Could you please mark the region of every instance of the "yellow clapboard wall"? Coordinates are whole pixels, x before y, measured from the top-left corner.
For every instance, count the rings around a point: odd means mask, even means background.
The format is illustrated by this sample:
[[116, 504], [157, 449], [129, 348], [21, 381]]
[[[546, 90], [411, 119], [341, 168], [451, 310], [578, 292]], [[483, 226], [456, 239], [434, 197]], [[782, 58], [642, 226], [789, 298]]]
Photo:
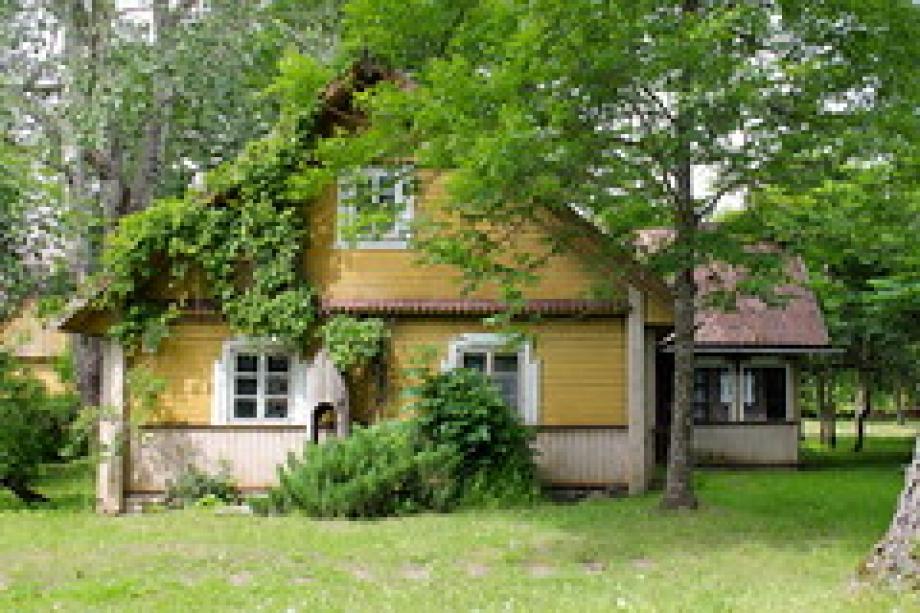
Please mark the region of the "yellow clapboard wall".
[[[625, 318], [610, 317], [580, 320], [552, 319], [531, 325], [525, 329], [533, 338], [535, 355], [541, 362], [540, 391], [540, 420], [542, 425], [600, 425], [627, 426], [625, 348]], [[396, 416], [405, 403], [402, 392], [410, 382], [408, 370], [420, 365], [436, 370], [445, 358], [450, 341], [461, 334], [488, 331], [477, 319], [399, 319], [393, 322], [388, 359], [388, 372], [384, 416]], [[355, 407], [359, 414], [374, 414], [376, 406]]]
[[223, 342], [233, 337], [233, 333], [227, 325], [219, 323], [180, 323], [172, 325], [170, 333], [163, 341], [155, 354], [142, 354], [130, 360], [130, 367], [143, 367], [155, 376], [165, 379], [166, 386], [159, 398], [158, 405], [150, 421], [156, 423], [210, 424], [211, 418], [211, 399], [214, 386], [213, 377], [214, 364], [220, 357]]
[[[336, 245], [336, 220], [337, 208], [335, 187], [330, 187], [320, 198], [305, 209], [308, 219], [309, 247], [305, 254], [305, 268], [311, 280], [326, 299], [431, 299], [460, 298], [461, 276], [456, 268], [445, 265], [420, 265], [418, 252], [404, 249], [360, 249], [350, 245]], [[532, 299], [549, 299], [554, 298], [579, 299], [588, 297], [594, 291], [604, 287], [604, 277], [590, 270], [588, 261], [571, 254], [552, 256], [538, 274], [539, 282], [524, 289], [526, 296]], [[426, 216], [445, 223], [448, 218], [445, 209], [445, 173], [420, 171], [421, 192], [417, 198], [415, 208], [417, 216]], [[540, 255], [548, 252], [548, 245], [541, 238], [541, 231], [535, 226], [515, 232], [504, 256], [510, 258], [517, 251]], [[495, 286], [486, 285], [467, 297], [483, 299], [494, 299], [500, 296]]]

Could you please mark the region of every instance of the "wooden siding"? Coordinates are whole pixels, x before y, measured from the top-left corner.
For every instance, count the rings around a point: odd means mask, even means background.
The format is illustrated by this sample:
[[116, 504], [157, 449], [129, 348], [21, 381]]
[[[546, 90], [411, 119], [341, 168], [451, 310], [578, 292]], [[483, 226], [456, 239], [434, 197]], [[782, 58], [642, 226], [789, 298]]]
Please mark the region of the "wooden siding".
[[[461, 277], [456, 268], [443, 265], [423, 265], [418, 262], [418, 252], [402, 249], [364, 249], [336, 247], [336, 191], [330, 187], [325, 194], [307, 208], [310, 237], [308, 250], [305, 255], [305, 269], [324, 297], [331, 299], [434, 299], [459, 297]], [[586, 269], [586, 262], [573, 255], [553, 257], [539, 276], [539, 283], [525, 291], [527, 298], [583, 298], [602, 285], [604, 278]], [[427, 171], [421, 174], [422, 191], [416, 202], [416, 215], [426, 215], [443, 223], [445, 215], [439, 211], [445, 194], [445, 174]], [[536, 227], [515, 233], [515, 244], [508, 245], [509, 257], [515, 252], [542, 253], [547, 249]], [[500, 296], [495, 287], [485, 287], [467, 296], [471, 298], [496, 299]]]
[[798, 462], [799, 430], [799, 423], [733, 423], [731, 424], [699, 424], [694, 426], [694, 453], [701, 464], [725, 465], [793, 465]]
[[209, 424], [211, 420], [211, 397], [213, 389], [213, 364], [220, 356], [223, 342], [232, 336], [231, 330], [224, 324], [187, 323], [174, 325], [156, 354], [144, 354], [132, 361], [132, 366], [143, 366], [166, 381], [166, 387], [161, 395], [152, 423], [172, 423]]
[[629, 476], [629, 458], [628, 431], [624, 429], [595, 428], [587, 429], [566, 429], [562, 428], [538, 432], [535, 446], [538, 452], [537, 461], [540, 478], [551, 484], [562, 486], [607, 486], [627, 483]]
[[650, 325], [663, 326], [669, 326], [673, 325], [674, 319], [674, 307], [673, 303], [668, 303], [662, 298], [653, 294], [646, 294], [645, 309], [645, 323]]
[[199, 428], [144, 428], [132, 443], [129, 461], [129, 478], [126, 489], [128, 493], [160, 492], [166, 489], [168, 481], [173, 481], [191, 466], [212, 475], [226, 470], [239, 488], [252, 489], [267, 488], [277, 483], [277, 467], [285, 462], [289, 453], [299, 454], [308, 440], [306, 428], [250, 427], [244, 428], [203, 427]]
[[[597, 318], [585, 320], [548, 320], [533, 325], [527, 329], [534, 335], [535, 356], [541, 361], [540, 423], [546, 425], [595, 425], [622, 426], [627, 424], [625, 379], [626, 379], [624, 318]], [[400, 394], [408, 384], [406, 369], [419, 364], [436, 370], [446, 355], [449, 342], [459, 334], [487, 331], [477, 319], [401, 319], [393, 322], [393, 331], [388, 358], [388, 384], [384, 394], [386, 407], [379, 413], [385, 416], [396, 416], [405, 401]], [[374, 416], [377, 412], [372, 406], [356, 406], [357, 414]], [[374, 398], [373, 392], [366, 392], [366, 398]]]
[[28, 301], [16, 316], [6, 322], [0, 322], [0, 346], [19, 358], [29, 373], [44, 383], [49, 392], [56, 393], [63, 391], [63, 385], [54, 367], [55, 359], [67, 352], [68, 342], [67, 335], [54, 329], [51, 325], [38, 317], [35, 302]]

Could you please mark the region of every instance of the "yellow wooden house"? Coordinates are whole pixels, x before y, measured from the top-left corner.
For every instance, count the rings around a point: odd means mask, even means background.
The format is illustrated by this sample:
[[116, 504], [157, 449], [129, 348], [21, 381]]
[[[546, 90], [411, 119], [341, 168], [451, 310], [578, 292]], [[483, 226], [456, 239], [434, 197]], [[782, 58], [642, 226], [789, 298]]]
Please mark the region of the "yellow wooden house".
[[[535, 430], [540, 474], [550, 484], [574, 487], [623, 487], [634, 493], [645, 491], [655, 464], [656, 414], [670, 399], [661, 397], [659, 371], [668, 354], [659, 351], [672, 326], [673, 297], [667, 287], [629, 260], [613, 265], [616, 275], [589, 267], [591, 234], [598, 231], [573, 214], [565, 223], [582, 224], [586, 254], [555, 255], [548, 260], [536, 284], [526, 289], [525, 314], [526, 341], [509, 346], [507, 336], [483, 325], [483, 318], [504, 309], [495, 288], [484, 287], [471, 294], [462, 293], [460, 272], [447, 266], [421, 264], [411, 242], [412, 221], [423, 214], [437, 216], [445, 203], [445, 172], [419, 171], [410, 179], [404, 169], [383, 165], [365, 169], [359, 176], [374, 199], [398, 207], [400, 214], [372, 236], [345, 241], [342, 229], [349, 226], [348, 183], [342, 180], [305, 208], [310, 234], [304, 253], [304, 268], [317, 294], [321, 315], [347, 314], [385, 318], [390, 334], [380, 368], [366, 372], [359, 393], [344, 397], [341, 380], [321, 347], [294, 354], [266, 340], [238, 337], [205, 301], [194, 299], [157, 352], [137, 359], [167, 382], [154, 421], [145, 424], [122, 455], [106, 456], [99, 469], [98, 494], [100, 510], [118, 513], [133, 501], [162, 495], [168, 483], [191, 465], [213, 474], [227, 468], [242, 490], [263, 490], [276, 482], [277, 468], [289, 455], [322, 438], [324, 420], [331, 416], [337, 436], [346, 436], [352, 423], [365, 423], [398, 416], [407, 369], [422, 360], [430, 369], [477, 368], [492, 379], [510, 406]], [[125, 398], [126, 353], [112, 340], [104, 342], [103, 403], [122, 412], [99, 429], [103, 439], [112, 440], [130, 409]], [[104, 315], [86, 307], [74, 309], [62, 323], [63, 330], [84, 333], [104, 333]], [[545, 248], [536, 224], [506, 245], [509, 252]], [[781, 421], [797, 442], [797, 403], [791, 399]], [[599, 284], [614, 289], [603, 299], [591, 298]]]

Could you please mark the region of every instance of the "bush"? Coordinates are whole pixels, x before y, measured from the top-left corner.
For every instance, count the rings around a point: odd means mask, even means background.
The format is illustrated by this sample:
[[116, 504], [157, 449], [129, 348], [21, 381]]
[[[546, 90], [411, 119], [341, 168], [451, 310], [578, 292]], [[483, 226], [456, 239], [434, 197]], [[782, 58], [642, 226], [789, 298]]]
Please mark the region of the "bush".
[[28, 373], [19, 361], [8, 353], [0, 351], [0, 485], [9, 489], [22, 500], [28, 502], [43, 501], [44, 497], [31, 489], [30, 485], [36, 475], [41, 462], [55, 456], [61, 439], [61, 428], [72, 408], [70, 399], [49, 394], [43, 383]]
[[238, 503], [239, 495], [229, 472], [225, 470], [216, 475], [211, 475], [190, 466], [179, 477], [176, 481], [168, 484], [166, 499], [167, 505], [171, 507], [182, 507], [192, 504], [203, 506], [211, 506], [218, 503]]
[[407, 421], [386, 423], [356, 430], [348, 438], [328, 441], [321, 445], [308, 445], [301, 460], [291, 456], [286, 467], [280, 470], [280, 486], [271, 493], [271, 508], [282, 511], [297, 509], [315, 517], [378, 517], [407, 514], [424, 510], [447, 510], [456, 498], [452, 481], [454, 457], [450, 449], [419, 446], [415, 422]]
[[491, 502], [506, 503], [525, 501], [534, 498], [538, 489], [531, 445], [532, 435], [521, 423], [517, 415], [504, 402], [492, 384], [478, 372], [467, 369], [458, 369], [446, 373], [428, 374], [414, 391], [416, 399], [412, 407], [415, 413], [422, 443], [433, 447], [446, 446], [454, 450], [458, 458], [457, 475], [462, 497], [466, 503], [479, 505]]
[[450, 373], [424, 376], [416, 390], [415, 415], [412, 419], [356, 429], [350, 437], [307, 447], [302, 458], [290, 457], [286, 466], [280, 470], [280, 486], [271, 492], [269, 500], [256, 502], [252, 508], [259, 513], [282, 512], [297, 509], [316, 517], [379, 517], [406, 514], [425, 510], [446, 511], [460, 505], [487, 505], [517, 503], [533, 500], [538, 491], [529, 434], [486, 379], [472, 371], [458, 370]]

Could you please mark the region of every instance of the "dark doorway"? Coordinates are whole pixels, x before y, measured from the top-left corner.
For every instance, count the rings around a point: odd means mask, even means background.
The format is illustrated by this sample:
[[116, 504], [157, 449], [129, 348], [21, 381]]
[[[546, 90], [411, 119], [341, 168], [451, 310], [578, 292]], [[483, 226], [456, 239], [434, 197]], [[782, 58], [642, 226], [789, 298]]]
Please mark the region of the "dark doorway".
[[670, 432], [674, 386], [674, 355], [670, 353], [659, 352], [656, 357], [656, 396], [655, 443], [655, 460], [657, 464], [666, 464], [670, 439]]

